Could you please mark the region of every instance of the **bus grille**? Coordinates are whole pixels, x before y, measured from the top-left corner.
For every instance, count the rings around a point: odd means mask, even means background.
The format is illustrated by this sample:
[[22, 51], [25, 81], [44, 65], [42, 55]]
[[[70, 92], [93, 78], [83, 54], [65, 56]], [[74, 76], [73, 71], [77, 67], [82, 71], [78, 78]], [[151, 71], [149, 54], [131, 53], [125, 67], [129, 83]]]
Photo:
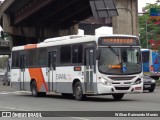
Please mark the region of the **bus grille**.
[[131, 80], [137, 76], [131, 76], [129, 77], [108, 77], [111, 79], [116, 81], [119, 80]]
[[115, 87], [116, 90], [129, 90], [130, 87]]

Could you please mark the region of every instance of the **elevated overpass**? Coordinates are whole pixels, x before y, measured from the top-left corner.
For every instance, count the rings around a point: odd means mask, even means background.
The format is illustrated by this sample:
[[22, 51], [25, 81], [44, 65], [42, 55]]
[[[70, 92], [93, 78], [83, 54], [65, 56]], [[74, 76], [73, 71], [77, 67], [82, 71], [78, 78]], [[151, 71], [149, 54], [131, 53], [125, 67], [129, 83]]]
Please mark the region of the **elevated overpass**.
[[[101, 26], [113, 26], [114, 32], [115, 33], [127, 34], [131, 34], [138, 35], [138, 23], [137, 18], [138, 14], [138, 10], [137, 6], [138, 6], [137, 0], [5, 0], [3, 4], [0, 7], [0, 23], [4, 31], [12, 35], [12, 42], [11, 42], [13, 46], [21, 45], [31, 43], [35, 43], [43, 41], [46, 38], [73, 34], [77, 34], [79, 28], [84, 29], [90, 34], [94, 34], [94, 29]], [[98, 20], [94, 20], [89, 17], [95, 16], [95, 12], [93, 12], [93, 5], [90, 5], [92, 1], [96, 7], [95, 10], [98, 14], [99, 18]], [[98, 11], [98, 9], [105, 9], [102, 11]], [[115, 13], [118, 9], [118, 14], [116, 15]], [[104, 6], [103, 4], [97, 2], [104, 2]], [[116, 3], [114, 8], [113, 3]]]

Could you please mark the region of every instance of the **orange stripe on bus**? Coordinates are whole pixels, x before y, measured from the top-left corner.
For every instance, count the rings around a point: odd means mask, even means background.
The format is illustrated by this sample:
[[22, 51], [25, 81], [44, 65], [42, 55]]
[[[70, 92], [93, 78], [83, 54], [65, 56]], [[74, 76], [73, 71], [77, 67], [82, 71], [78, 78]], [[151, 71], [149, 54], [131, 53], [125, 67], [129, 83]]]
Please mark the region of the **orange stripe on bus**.
[[44, 83], [44, 86], [46, 90], [46, 92], [48, 92], [48, 88], [46, 83], [44, 79], [43, 72], [42, 74], [42, 69], [40, 68], [29, 68], [29, 72], [31, 79], [35, 79], [36, 81], [38, 91], [40, 91], [41, 88]]
[[28, 44], [30, 45], [25, 45], [24, 48], [26, 49], [30, 49], [37, 48], [37, 44]]

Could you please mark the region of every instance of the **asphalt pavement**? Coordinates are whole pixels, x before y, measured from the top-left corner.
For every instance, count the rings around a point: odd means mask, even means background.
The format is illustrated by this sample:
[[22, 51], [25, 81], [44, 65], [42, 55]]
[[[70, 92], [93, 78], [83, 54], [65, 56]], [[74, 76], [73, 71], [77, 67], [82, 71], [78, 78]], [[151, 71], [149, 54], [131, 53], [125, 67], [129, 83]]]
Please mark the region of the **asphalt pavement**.
[[[88, 97], [86, 101], [77, 101], [73, 98], [75, 97], [65, 98], [63, 97], [59, 94], [49, 94], [45, 97], [32, 97], [30, 91], [20, 91], [10, 87], [11, 86], [4, 86], [0, 83], [0, 111], [64, 111], [64, 112], [59, 112], [58, 117], [54, 117], [54, 120], [62, 120], [60, 119], [69, 120], [104, 120], [129, 120], [136, 119], [133, 117], [95, 117], [75, 116], [77, 117], [72, 116], [68, 116], [66, 117], [65, 111], [69, 111], [73, 111], [73, 114], [76, 111], [82, 112], [85, 111], [102, 111], [111, 112], [109, 111], [121, 112], [125, 111], [132, 112], [140, 111], [142, 112], [146, 111], [150, 112], [153, 111], [157, 112], [160, 111], [160, 87], [158, 86], [153, 93], [149, 93], [148, 90], [141, 94], [126, 94], [122, 100], [120, 101], [114, 101], [112, 97], [113, 96], [108, 95], [100, 96], [92, 96]], [[159, 120], [159, 118], [157, 117], [151, 117], [153, 118], [147, 117], [137, 117], [136, 120]], [[42, 120], [40, 119], [48, 120], [52, 119], [53, 120], [53, 118], [36, 118]], [[24, 120], [33, 119], [37, 119], [35, 118], [24, 118], [22, 119]], [[12, 118], [0, 118], [0, 120], [10, 119], [14, 119]], [[22, 118], [16, 118], [16, 120], [21, 120]], [[47, 114], [52, 114], [45, 112]]]

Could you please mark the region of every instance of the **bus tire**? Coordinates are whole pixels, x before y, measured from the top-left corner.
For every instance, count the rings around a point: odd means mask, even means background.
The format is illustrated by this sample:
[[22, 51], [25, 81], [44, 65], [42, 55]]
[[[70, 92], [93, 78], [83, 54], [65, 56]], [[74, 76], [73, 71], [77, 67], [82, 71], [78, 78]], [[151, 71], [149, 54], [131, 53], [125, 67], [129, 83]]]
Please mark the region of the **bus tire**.
[[112, 94], [112, 95], [115, 101], [116, 100], [121, 100], [123, 98], [124, 94], [123, 93], [119, 93], [117, 94]]
[[154, 92], [154, 88], [150, 89], [149, 88], [149, 92]]
[[77, 81], [74, 86], [74, 91], [75, 99], [79, 101], [81, 101], [85, 99], [86, 97], [87, 96], [83, 94], [82, 86], [80, 82], [78, 81]]
[[31, 90], [32, 96], [37, 97], [41, 96], [40, 95], [40, 94], [37, 89], [37, 86], [35, 81], [33, 81], [31, 85]]

